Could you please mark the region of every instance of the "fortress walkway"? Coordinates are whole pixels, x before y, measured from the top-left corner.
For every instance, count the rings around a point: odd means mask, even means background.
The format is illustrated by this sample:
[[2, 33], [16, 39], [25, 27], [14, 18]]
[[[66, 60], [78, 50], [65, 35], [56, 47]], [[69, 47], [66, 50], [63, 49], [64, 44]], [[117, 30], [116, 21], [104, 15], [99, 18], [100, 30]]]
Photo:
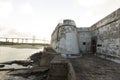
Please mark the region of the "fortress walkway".
[[120, 64], [114, 63], [114, 62], [103, 59], [100, 58], [93, 55], [84, 55], [83, 57], [77, 58], [69, 59], [71, 62], [75, 70], [76, 75], [77, 79], [78, 80], [120, 80]]

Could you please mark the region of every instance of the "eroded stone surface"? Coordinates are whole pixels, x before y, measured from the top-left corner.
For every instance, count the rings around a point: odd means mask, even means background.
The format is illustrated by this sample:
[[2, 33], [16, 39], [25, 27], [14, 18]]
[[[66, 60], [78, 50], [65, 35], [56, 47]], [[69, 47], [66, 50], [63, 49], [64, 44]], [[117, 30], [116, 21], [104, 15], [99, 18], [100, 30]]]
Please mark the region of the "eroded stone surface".
[[115, 63], [101, 58], [97, 57], [93, 55], [86, 55], [82, 57], [81, 58], [71, 59], [70, 60], [75, 70], [76, 75], [77, 79], [78, 80], [120, 80], [120, 64]]

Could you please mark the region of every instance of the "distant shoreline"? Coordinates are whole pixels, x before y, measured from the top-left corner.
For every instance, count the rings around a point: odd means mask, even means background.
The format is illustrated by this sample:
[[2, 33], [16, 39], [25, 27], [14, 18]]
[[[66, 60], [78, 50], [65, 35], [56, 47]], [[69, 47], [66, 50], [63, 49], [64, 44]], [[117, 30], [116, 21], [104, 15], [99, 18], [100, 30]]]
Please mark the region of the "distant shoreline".
[[42, 47], [50, 46], [48, 45], [50, 44], [37, 43], [18, 43], [6, 42], [0, 42], [0, 46], [8, 47], [17, 48], [25, 48], [38, 49]]
[[30, 45], [24, 44], [22, 45], [0, 45], [0, 47], [5, 47], [18, 48], [26, 48], [35, 49], [39, 49], [43, 47], [44, 47], [46, 46], [38, 45]]

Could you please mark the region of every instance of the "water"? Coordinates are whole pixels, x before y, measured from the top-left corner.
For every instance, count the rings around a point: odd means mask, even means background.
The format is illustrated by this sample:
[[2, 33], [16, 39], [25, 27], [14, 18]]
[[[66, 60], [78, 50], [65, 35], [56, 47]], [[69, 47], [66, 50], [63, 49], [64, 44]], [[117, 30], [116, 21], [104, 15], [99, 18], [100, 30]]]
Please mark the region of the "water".
[[6, 47], [0, 46], [0, 62], [3, 62], [17, 60], [25, 60], [32, 54], [37, 52], [42, 51], [43, 47], [42, 47], [38, 49], [22, 48], [18, 48]]

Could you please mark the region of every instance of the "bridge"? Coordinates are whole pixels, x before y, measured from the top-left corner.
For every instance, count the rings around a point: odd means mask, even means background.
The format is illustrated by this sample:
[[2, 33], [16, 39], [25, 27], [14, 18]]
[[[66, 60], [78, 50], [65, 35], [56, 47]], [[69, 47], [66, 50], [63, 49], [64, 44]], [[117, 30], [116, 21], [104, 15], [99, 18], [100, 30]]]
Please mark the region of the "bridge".
[[13, 38], [7, 37], [0, 37], [0, 42], [4, 43], [8, 43], [21, 44], [49, 44], [50, 42], [48, 40], [42, 39], [28, 38], [15, 38], [11, 37]]

